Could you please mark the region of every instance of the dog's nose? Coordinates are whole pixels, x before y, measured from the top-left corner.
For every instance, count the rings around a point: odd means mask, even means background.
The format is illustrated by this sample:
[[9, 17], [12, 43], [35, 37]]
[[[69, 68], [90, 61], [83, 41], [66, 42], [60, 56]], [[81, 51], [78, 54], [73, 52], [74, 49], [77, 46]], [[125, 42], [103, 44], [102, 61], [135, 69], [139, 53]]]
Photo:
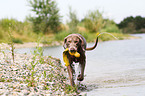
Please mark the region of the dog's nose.
[[71, 53], [76, 52], [76, 50], [72, 48], [70, 50]]

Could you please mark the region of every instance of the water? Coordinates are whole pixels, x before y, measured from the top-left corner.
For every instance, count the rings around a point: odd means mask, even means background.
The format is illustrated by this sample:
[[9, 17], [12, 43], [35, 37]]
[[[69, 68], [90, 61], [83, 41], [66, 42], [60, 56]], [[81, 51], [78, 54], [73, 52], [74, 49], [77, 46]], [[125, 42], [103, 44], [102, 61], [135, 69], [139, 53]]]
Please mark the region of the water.
[[[82, 83], [88, 87], [85, 91], [87, 94], [87, 96], [145, 96], [145, 46], [145, 34], [137, 34], [134, 36], [140, 36], [143, 38], [139, 39], [126, 40], [108, 41], [99, 43], [97, 48], [91, 51], [86, 52], [87, 60], [87, 62], [85, 70], [85, 79]], [[62, 46], [58, 46], [56, 47], [44, 48], [44, 55], [50, 55], [61, 59], [62, 61], [62, 54], [63, 50], [64, 50]], [[29, 53], [35, 49], [35, 48], [23, 48], [21, 49], [17, 49], [16, 52], [19, 53]], [[89, 46], [93, 46], [94, 42], [87, 45]]]
[[102, 32], [100, 33], [99, 33], [97, 37], [98, 37], [103, 34], [107, 34], [112, 36], [113, 37], [117, 40], [120, 40], [112, 34], [107, 32]]

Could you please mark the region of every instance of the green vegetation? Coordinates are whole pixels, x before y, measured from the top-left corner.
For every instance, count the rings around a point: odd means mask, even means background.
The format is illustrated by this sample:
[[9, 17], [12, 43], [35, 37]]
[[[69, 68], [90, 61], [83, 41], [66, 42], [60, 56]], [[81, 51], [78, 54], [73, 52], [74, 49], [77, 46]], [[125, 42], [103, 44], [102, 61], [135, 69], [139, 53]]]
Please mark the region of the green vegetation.
[[32, 23], [33, 24], [33, 28], [34, 32], [39, 33], [43, 32], [44, 34], [49, 33], [57, 33], [59, 29], [60, 24], [60, 20], [59, 9], [58, 9], [55, 1], [53, 0], [29, 0], [30, 6], [32, 7], [32, 11], [34, 12], [36, 16], [34, 17], [30, 17], [29, 19]]
[[98, 11], [100, 10], [96, 10], [94, 11], [90, 11], [86, 17], [85, 17], [83, 21], [86, 29], [90, 32], [94, 33], [95, 32], [100, 32], [102, 28], [103, 28], [105, 24], [105, 19], [104, 21], [102, 14], [103, 16], [102, 12]]
[[78, 32], [78, 28], [77, 27], [79, 23], [79, 20], [78, 19], [75, 11], [72, 11], [71, 6], [69, 9], [69, 17], [70, 21], [68, 22], [67, 23], [67, 24], [69, 28], [68, 32], [71, 33], [77, 33]]
[[15, 44], [16, 43], [31, 42], [36, 41], [38, 36], [38, 35], [33, 32], [32, 28], [32, 24], [27, 21], [23, 22], [18, 21], [15, 19], [1, 19], [0, 22], [0, 42], [8, 43], [9, 39], [8, 41], [9, 37], [8, 39], [9, 33], [9, 29], [11, 29], [11, 31], [10, 31], [13, 36], [12, 40]]
[[[27, 67], [29, 66], [26, 64], [24, 65], [26, 65], [28, 70], [30, 71], [28, 72], [32, 75], [29, 75], [26, 81], [28, 84], [28, 86], [33, 87], [35, 87], [37, 84], [36, 77], [41, 77], [39, 76], [35, 76], [35, 75], [37, 71], [37, 69], [35, 68], [38, 63], [43, 64], [44, 63], [44, 59], [42, 58], [43, 54], [43, 49], [40, 47], [36, 47], [36, 51], [35, 49], [34, 52], [32, 54], [34, 55], [31, 62], [30, 61], [31, 66]], [[36, 46], [39, 46], [40, 40], [39, 38], [37, 42], [38, 45]], [[38, 60], [38, 55], [40, 57], [39, 60], [36, 61], [37, 58]]]
[[[37, 15], [34, 17], [28, 17], [26, 21], [22, 22], [18, 21], [15, 19], [1, 19], [0, 22], [0, 42], [3, 42], [8, 43], [9, 41], [7, 37], [8, 37], [9, 33], [9, 28], [11, 28], [11, 33], [13, 37], [12, 40], [13, 43], [18, 43], [22, 44], [25, 42], [36, 42], [40, 34], [42, 37], [41, 43], [47, 44], [51, 44], [54, 41], [63, 41], [64, 38], [68, 35], [72, 33], [78, 33], [82, 35], [86, 38], [87, 42], [93, 42], [96, 38], [98, 31], [99, 33], [106, 32], [113, 34], [112, 35], [117, 34], [117, 36], [119, 39], [123, 39], [124, 37], [125, 36], [121, 33], [128, 33], [125, 31], [126, 29], [125, 24], [121, 22], [121, 23], [117, 25], [113, 20], [107, 19], [103, 17], [103, 12], [98, 11], [100, 10], [89, 11], [86, 15], [82, 20], [79, 20], [77, 16], [76, 11], [74, 11], [70, 8], [68, 16], [69, 18], [68, 22], [65, 24], [63, 24], [60, 22], [59, 9], [58, 9], [55, 1], [47, 0], [31, 0], [29, 1], [31, 8], [32, 6], [32, 11]], [[100, 36], [100, 40], [104, 41], [108, 40], [112, 40], [115, 38], [114, 37], [108, 34], [101, 34]], [[129, 26], [127, 30], [132, 30], [136, 28]], [[140, 31], [143, 30], [138, 27], [136, 29], [140, 29]], [[133, 19], [129, 19], [131, 23], [132, 20]], [[140, 17], [135, 17], [138, 18]], [[139, 19], [135, 20], [136, 21]]]
[[14, 38], [11, 31], [11, 30], [10, 26], [8, 32], [9, 39], [7, 40], [9, 40], [9, 44], [11, 48], [10, 50], [12, 55], [13, 61], [13, 63], [15, 58], [14, 57], [14, 48], [15, 50], [14, 43], [13, 39], [14, 41], [13, 37]]
[[83, 19], [80, 21], [78, 20], [76, 12], [71, 10], [71, 8], [68, 17], [69, 15], [69, 21], [66, 26], [69, 28], [67, 29], [66, 29], [56, 34], [55, 35], [55, 40], [59, 41], [63, 41], [64, 38], [68, 35], [72, 33], [78, 33], [85, 37], [88, 43], [89, 42], [94, 42], [95, 38], [96, 39], [98, 31], [101, 35], [99, 37], [100, 40], [104, 41], [111, 40], [115, 40], [114, 36], [115, 38], [116, 36], [118, 40], [121, 40], [125, 38], [129, 37], [129, 35], [123, 35], [121, 31], [117, 26], [115, 22], [113, 20], [105, 19], [103, 17], [103, 13], [99, 11], [98, 10], [89, 12], [87, 16]]
[[136, 16], [136, 17], [131, 16], [126, 18], [125, 19], [118, 24], [117, 24], [120, 29], [122, 29], [123, 33], [128, 33], [132, 34], [137, 33], [145, 33], [145, 18], [140, 16]]

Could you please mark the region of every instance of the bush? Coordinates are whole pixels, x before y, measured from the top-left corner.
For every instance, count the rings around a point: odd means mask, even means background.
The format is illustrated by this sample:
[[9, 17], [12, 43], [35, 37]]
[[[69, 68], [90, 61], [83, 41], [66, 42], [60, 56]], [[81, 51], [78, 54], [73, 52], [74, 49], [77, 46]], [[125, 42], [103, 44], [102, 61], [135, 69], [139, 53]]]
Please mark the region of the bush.
[[80, 33], [78, 34], [80, 34], [85, 38], [87, 42], [94, 42], [94, 41], [97, 37], [98, 36], [94, 33], [82, 32]]
[[2, 19], [1, 21], [0, 19], [0, 24], [1, 28], [5, 31], [6, 31], [10, 30], [8, 29], [11, 28], [11, 30], [15, 30], [17, 32], [21, 32], [24, 28], [24, 24], [21, 22], [14, 19]]
[[18, 38], [14, 38], [12, 39], [13, 43], [16, 43], [23, 44], [22, 40], [21, 40]]
[[104, 26], [105, 24], [105, 22], [103, 18], [103, 13], [98, 10], [94, 10], [96, 11], [90, 11], [83, 21], [81, 22], [84, 22], [85, 28], [89, 30], [88, 31], [92, 32], [93, 33], [99, 32]]
[[103, 34], [103, 31], [101, 35], [99, 35], [99, 37], [102, 41], [115, 40], [122, 40], [130, 37], [130, 35], [126, 34], [118, 33], [114, 33], [104, 32]]
[[80, 34], [85, 38], [87, 42], [93, 42], [94, 40], [94, 38], [95, 40], [97, 36], [93, 33], [83, 32], [75, 32], [71, 33], [73, 32], [64, 31], [62, 32], [58, 32], [60, 33], [55, 34], [55, 40], [59, 41], [63, 41], [65, 37], [69, 35], [70, 34], [75, 34], [73, 33]]
[[69, 27], [69, 32], [73, 33], [71, 32], [73, 32], [77, 33], [78, 31], [77, 24], [78, 26], [79, 22], [77, 15], [75, 11], [74, 10], [73, 12], [71, 8], [69, 8], [69, 17], [70, 21], [67, 23]]
[[103, 41], [113, 40], [116, 39], [112, 37], [115, 35], [111, 34], [113, 35], [106, 34], [102, 34], [98, 37]]
[[1, 29], [0, 27], [0, 39], [3, 39], [4, 35], [2, 30]]
[[118, 27], [114, 24], [110, 24], [112, 25], [105, 26], [107, 27], [101, 30], [101, 31], [113, 33], [121, 33], [121, 32]]
[[8, 31], [9, 29], [10, 26], [13, 30], [14, 28], [14, 24], [15, 26], [17, 21], [14, 19], [3, 19], [1, 20], [0, 21], [0, 25], [4, 31]]
[[55, 35], [55, 40], [59, 41], [63, 41], [66, 36], [72, 33], [68, 32], [69, 31], [63, 31], [61, 32], [60, 32], [56, 34]]
[[37, 40], [37, 37], [39, 34], [34, 33], [32, 28], [32, 24], [31, 23], [27, 21], [23, 22], [18, 21], [14, 19], [9, 19], [5, 18], [7, 19], [1, 19], [0, 22], [0, 42], [6, 42], [8, 41], [8, 37], [7, 39], [9, 29], [11, 29], [10, 31], [14, 38], [18, 38], [15, 40], [15, 39], [13, 40], [15, 44], [16, 43], [22, 43], [22, 41], [25, 42], [33, 42]]

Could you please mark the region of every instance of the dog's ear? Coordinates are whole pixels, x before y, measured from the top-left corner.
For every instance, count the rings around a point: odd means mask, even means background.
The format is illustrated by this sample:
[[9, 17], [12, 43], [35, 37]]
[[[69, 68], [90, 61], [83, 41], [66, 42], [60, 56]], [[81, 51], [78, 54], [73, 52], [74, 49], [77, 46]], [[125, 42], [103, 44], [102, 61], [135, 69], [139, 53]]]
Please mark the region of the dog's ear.
[[82, 37], [78, 35], [78, 37], [80, 40], [80, 44], [83, 50], [85, 51], [85, 41], [83, 40], [86, 40]]
[[68, 37], [65, 37], [64, 40], [63, 46], [65, 50], [67, 46], [66, 47], [66, 42]]

